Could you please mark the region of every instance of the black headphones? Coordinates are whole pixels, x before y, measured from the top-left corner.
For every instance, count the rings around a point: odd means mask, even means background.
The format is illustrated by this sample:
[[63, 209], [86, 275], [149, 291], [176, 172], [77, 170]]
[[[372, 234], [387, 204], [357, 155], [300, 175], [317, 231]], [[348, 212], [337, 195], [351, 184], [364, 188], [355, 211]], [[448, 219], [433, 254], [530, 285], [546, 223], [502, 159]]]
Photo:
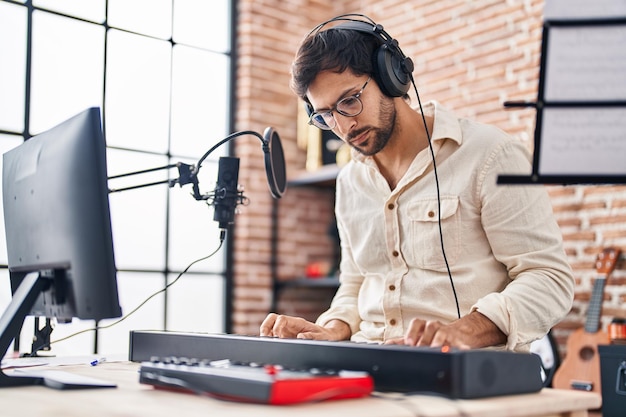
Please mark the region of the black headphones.
[[[316, 26], [306, 37], [318, 32], [329, 23], [340, 21], [345, 22], [331, 28], [341, 30], [353, 30], [375, 36], [381, 43], [373, 55], [374, 79], [383, 93], [391, 97], [400, 97], [406, 94], [411, 84], [414, 67], [413, 61], [402, 52], [397, 41], [390, 36], [384, 29], [382, 25], [376, 23], [367, 16], [359, 14], [346, 14], [335, 17]], [[307, 103], [307, 112], [310, 117], [313, 108]]]

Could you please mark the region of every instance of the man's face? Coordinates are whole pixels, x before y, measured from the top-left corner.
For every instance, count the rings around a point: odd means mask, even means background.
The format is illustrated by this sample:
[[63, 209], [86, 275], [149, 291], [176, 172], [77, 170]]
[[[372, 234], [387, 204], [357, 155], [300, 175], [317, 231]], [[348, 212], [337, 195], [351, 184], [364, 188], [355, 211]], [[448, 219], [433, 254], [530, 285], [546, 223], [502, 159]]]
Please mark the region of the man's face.
[[[380, 152], [385, 146], [392, 135], [395, 126], [396, 112], [395, 105], [392, 99], [383, 94], [372, 78], [358, 98], [362, 102], [363, 110], [356, 116], [345, 116], [334, 110], [332, 114], [336, 122], [335, 126], [332, 130], [335, 134], [359, 152], [369, 156]], [[359, 93], [368, 79], [367, 75], [357, 76], [347, 70], [341, 73], [325, 71], [318, 74], [308, 88], [307, 97], [313, 107], [314, 111], [320, 111], [334, 109], [338, 101], [345, 98]]]

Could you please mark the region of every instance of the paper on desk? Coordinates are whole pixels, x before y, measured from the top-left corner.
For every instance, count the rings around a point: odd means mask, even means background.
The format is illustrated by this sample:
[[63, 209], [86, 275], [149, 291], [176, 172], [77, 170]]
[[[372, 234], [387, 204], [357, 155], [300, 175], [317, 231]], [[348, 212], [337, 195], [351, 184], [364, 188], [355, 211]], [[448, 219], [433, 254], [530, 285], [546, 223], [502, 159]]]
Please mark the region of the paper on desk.
[[48, 365], [48, 358], [40, 357], [30, 357], [28, 358], [13, 358], [3, 359], [1, 363], [1, 367], [4, 371], [4, 369], [11, 369], [20, 368], [41, 366]]
[[17, 369], [14, 375], [27, 376], [38, 378], [42, 378], [44, 385], [58, 389], [100, 388], [114, 388], [118, 386], [115, 383], [99, 379], [57, 370], [43, 369], [45, 370], [38, 369], [34, 370], [28, 369]]
[[85, 356], [63, 356], [55, 357], [57, 356], [45, 357], [46, 356], [36, 357], [8, 358], [3, 359], [1, 365], [1, 369], [8, 369], [25, 368], [43, 366], [57, 366], [78, 365], [82, 364], [89, 365], [96, 361], [102, 361], [102, 355], [87, 355]]

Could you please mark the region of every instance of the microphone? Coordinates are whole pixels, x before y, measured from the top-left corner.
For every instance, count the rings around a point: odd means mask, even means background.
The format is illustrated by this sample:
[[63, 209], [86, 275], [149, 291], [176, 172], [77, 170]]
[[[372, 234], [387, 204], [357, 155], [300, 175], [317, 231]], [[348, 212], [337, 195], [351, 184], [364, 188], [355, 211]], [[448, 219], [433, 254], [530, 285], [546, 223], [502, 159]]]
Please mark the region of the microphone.
[[213, 220], [219, 222], [219, 229], [226, 229], [230, 225], [234, 223], [235, 210], [237, 205], [243, 198], [238, 190], [239, 158], [231, 157], [219, 157], [217, 184], [213, 194], [213, 200], [207, 204], [214, 206], [214, 216]]

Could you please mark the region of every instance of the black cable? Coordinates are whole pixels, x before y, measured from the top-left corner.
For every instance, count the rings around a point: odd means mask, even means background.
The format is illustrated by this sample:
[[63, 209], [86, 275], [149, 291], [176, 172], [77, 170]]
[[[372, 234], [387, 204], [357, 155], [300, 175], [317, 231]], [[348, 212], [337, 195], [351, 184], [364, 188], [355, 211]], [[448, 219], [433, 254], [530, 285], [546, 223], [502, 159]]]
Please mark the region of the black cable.
[[[429, 149], [431, 154], [436, 185], [438, 210], [438, 224], [440, 239], [440, 243], [443, 257], [454, 297], [457, 313], [457, 318], [461, 318], [460, 308], [458, 298], [444, 246], [441, 215], [441, 202], [440, 189], [434, 150], [432, 145], [431, 136], [428, 128], [419, 94], [412, 73], [407, 70], [407, 73], [413, 86], [418, 102], [426, 135], [427, 136]], [[375, 28], [380, 26], [376, 22], [364, 14], [350, 13], [340, 15], [319, 24], [308, 33], [307, 38], [314, 33], [318, 32], [325, 26], [330, 23], [338, 21], [363, 22], [372, 24]], [[398, 45], [394, 44], [396, 50], [403, 58], [407, 58]], [[388, 41], [392, 41], [392, 37], [382, 30], [385, 37], [389, 37]]]
[[[441, 214], [441, 202], [440, 189], [434, 150], [432, 145], [431, 136], [428, 128], [419, 94], [412, 73], [407, 71], [408, 75], [413, 86], [418, 102], [426, 135], [427, 136], [429, 149], [431, 154], [436, 185], [438, 210], [438, 224], [442, 254], [444, 259], [454, 298], [457, 312], [457, 318], [461, 318], [460, 308], [457, 294], [445, 250], [443, 236]], [[318, 25], [309, 32], [306, 38], [319, 31], [325, 26], [330, 23], [339, 21], [363, 22], [372, 24], [374, 27], [378, 27], [375, 21], [363, 14], [350, 13], [337, 16]], [[402, 58], [407, 58], [398, 45], [396, 43], [395, 48]], [[384, 35], [391, 41], [391, 37], [383, 31]]]
[[[149, 301], [157, 295], [164, 292], [173, 285], [194, 265], [213, 256], [220, 250], [224, 243], [226, 231], [222, 229], [220, 232], [220, 242], [218, 247], [211, 253], [190, 263], [174, 280], [161, 289], [155, 292], [149, 296], [136, 307], [127, 314], [116, 321], [107, 325], [102, 326], [98, 326], [91, 328], [82, 330], [57, 340], [49, 342], [52, 344], [67, 340], [81, 334], [88, 332], [111, 328], [123, 321], [135, 313]], [[25, 356], [33, 356], [41, 347], [32, 350], [34, 351]]]
[[440, 188], [437, 169], [435, 156], [430, 133], [428, 127], [419, 94], [413, 76], [409, 73], [410, 80], [414, 88], [423, 122], [426, 135], [427, 136], [428, 144], [432, 159], [433, 170], [435, 179], [437, 195], [438, 213], [438, 224], [440, 239], [441, 250], [443, 256], [455, 301], [457, 313], [457, 318], [461, 318], [460, 308], [457, 294], [453, 280], [445, 249], [443, 235], [441, 213], [441, 201]]

